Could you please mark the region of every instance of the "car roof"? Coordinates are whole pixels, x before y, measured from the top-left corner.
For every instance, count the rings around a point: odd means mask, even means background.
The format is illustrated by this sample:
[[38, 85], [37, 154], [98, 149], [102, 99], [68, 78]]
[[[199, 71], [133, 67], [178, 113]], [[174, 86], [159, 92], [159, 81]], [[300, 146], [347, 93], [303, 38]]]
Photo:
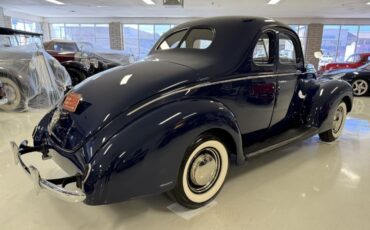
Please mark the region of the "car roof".
[[24, 35], [35, 36], [39, 37], [44, 35], [40, 33], [29, 32], [27, 31], [17, 30], [13, 29], [4, 27], [0, 27], [0, 34], [3, 35]]
[[[295, 38], [299, 42], [298, 36], [290, 27], [271, 18], [239, 16], [227, 16], [225, 17], [215, 17], [199, 19], [187, 22], [179, 25], [173, 28], [164, 34], [153, 47], [147, 59], [153, 59], [165, 60], [185, 65], [198, 70], [204, 67], [205, 63], [212, 67], [203, 70], [204, 75], [208, 74], [215, 75], [223, 75], [224, 73], [233, 71], [245, 58], [250, 49], [254, 49], [255, 43], [263, 30], [270, 29], [283, 28], [295, 34]], [[201, 50], [191, 49], [173, 49], [162, 51], [156, 49], [161, 43], [165, 39], [171, 34], [181, 30], [194, 28], [210, 28], [214, 30], [214, 38], [211, 45], [206, 49]]]

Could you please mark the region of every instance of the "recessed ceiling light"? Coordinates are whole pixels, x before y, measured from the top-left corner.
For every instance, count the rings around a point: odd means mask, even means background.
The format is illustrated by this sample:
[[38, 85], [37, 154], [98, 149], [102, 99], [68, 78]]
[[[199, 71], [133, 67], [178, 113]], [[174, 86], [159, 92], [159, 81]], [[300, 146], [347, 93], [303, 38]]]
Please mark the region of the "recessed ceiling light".
[[280, 0], [271, 0], [267, 3], [271, 5], [272, 5], [276, 4], [280, 2]]
[[367, 2], [366, 5], [370, 5], [370, 2]]
[[45, 1], [59, 5], [63, 5], [66, 4], [57, 0], [45, 0]]
[[143, 2], [149, 5], [155, 5], [155, 2], [152, 0], [142, 0]]

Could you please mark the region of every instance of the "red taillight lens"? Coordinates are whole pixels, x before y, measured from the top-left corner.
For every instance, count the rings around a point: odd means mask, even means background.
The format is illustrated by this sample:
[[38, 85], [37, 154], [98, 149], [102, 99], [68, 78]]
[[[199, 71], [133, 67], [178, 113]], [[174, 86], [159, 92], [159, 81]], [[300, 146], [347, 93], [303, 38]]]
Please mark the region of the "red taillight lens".
[[74, 112], [76, 111], [79, 104], [82, 98], [82, 96], [83, 95], [72, 92], [70, 92], [66, 97], [63, 103], [63, 109], [64, 109], [70, 112]]

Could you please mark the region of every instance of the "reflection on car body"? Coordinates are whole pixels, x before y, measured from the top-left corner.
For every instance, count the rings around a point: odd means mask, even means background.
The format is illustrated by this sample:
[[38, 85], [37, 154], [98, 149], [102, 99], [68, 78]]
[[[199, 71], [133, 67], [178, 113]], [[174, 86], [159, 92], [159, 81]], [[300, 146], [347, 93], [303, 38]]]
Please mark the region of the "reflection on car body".
[[[306, 72], [300, 41], [297, 35], [290, 27], [269, 18], [239, 17], [217, 17], [187, 22], [171, 29], [158, 40], [145, 60], [123, 67], [117, 67], [98, 74], [75, 87], [67, 94], [66, 98], [43, 118], [35, 129], [33, 137], [34, 148], [23, 141], [20, 146], [12, 143], [15, 158], [34, 179], [34, 184], [66, 200], [82, 201], [90, 205], [96, 205], [119, 202], [136, 197], [170, 191], [178, 203], [190, 208], [200, 207], [213, 200], [223, 186], [228, 171], [230, 159], [235, 159], [237, 164], [242, 164], [257, 155], [318, 134], [323, 141], [330, 142], [336, 140], [342, 132], [347, 114], [352, 108], [352, 90], [350, 85], [343, 81], [312, 78], [312, 72]], [[78, 168], [70, 177], [53, 180], [42, 179], [35, 167], [24, 164], [22, 155], [32, 152], [40, 152], [45, 159], [49, 156], [49, 150], [66, 160], [61, 166], [72, 165]], [[64, 186], [67, 182], [75, 184], [79, 189], [71, 190]], [[75, 100], [79, 95], [82, 100]]]

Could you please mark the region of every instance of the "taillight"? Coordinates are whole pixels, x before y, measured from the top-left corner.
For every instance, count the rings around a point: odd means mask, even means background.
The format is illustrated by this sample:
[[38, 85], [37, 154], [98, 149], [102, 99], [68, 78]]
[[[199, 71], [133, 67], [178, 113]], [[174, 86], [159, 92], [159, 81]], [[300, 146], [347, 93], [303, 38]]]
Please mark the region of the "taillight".
[[76, 111], [79, 104], [82, 99], [82, 95], [77, 93], [71, 92], [69, 93], [68, 93], [63, 103], [63, 109], [68, 110], [66, 111], [72, 112], [72, 113]]

